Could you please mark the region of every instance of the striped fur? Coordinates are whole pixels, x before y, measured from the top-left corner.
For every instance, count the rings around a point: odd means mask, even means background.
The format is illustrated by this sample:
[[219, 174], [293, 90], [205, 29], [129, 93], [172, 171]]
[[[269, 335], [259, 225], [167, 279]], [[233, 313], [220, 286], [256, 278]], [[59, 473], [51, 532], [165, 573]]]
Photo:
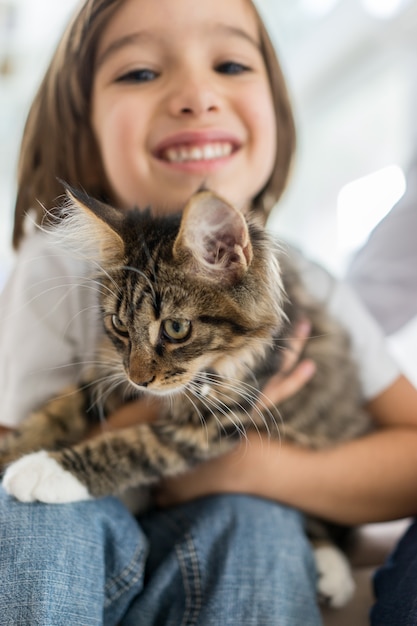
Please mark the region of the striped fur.
[[[360, 390], [346, 334], [305, 293], [287, 257], [281, 254], [262, 228], [209, 192], [201, 192], [191, 199], [182, 215], [154, 218], [149, 211], [121, 212], [70, 189], [65, 218], [58, 229], [65, 242], [91, 261], [100, 282], [100, 301], [104, 331], [99, 356], [101, 364], [80, 387], [67, 390], [30, 416], [18, 431], [1, 441], [0, 458], [3, 465], [32, 450], [49, 449], [49, 456], [85, 486], [93, 497], [122, 492], [130, 486], [155, 484], [162, 476], [179, 474], [195, 464], [226, 451], [251, 428], [275, 438], [284, 437], [301, 445], [320, 447], [362, 434], [368, 427], [367, 418], [360, 408]], [[279, 368], [282, 353], [294, 324], [304, 314], [312, 321], [312, 332], [303, 354], [317, 363], [317, 375], [295, 396], [278, 407], [271, 407], [259, 391], [273, 372]], [[93, 402], [105, 416], [124, 402], [145, 393], [154, 394], [167, 400], [158, 422], [148, 425], [142, 424], [82, 441], [91, 423]]]

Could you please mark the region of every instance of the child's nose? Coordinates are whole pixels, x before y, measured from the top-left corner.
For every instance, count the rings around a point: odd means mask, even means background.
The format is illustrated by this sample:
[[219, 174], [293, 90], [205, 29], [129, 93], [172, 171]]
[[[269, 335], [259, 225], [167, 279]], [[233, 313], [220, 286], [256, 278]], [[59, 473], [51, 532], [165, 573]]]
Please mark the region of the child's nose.
[[213, 87], [210, 84], [187, 77], [189, 78], [179, 82], [171, 96], [169, 105], [171, 114], [177, 116], [199, 116], [211, 112], [215, 112], [219, 110], [220, 106], [220, 98]]

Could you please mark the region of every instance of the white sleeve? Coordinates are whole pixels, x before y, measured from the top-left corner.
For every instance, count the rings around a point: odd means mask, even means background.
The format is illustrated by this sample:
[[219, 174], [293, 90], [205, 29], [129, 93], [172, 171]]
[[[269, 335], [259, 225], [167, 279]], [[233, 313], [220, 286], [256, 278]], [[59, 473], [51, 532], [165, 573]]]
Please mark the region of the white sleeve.
[[387, 388], [401, 373], [398, 365], [390, 355], [386, 338], [381, 328], [351, 287], [342, 281], [338, 281], [320, 266], [305, 259], [295, 252], [295, 259], [305, 286], [311, 295], [323, 303], [334, 317], [340, 321], [349, 333], [352, 343], [353, 355], [358, 365], [364, 399], [370, 400]]
[[96, 293], [91, 284], [85, 282], [85, 269], [82, 264], [71, 259], [50, 243], [47, 235], [38, 232], [24, 241], [13, 271], [0, 296], [0, 395], [1, 399], [0, 424], [12, 427], [16, 425], [34, 409], [50, 397], [57, 394], [66, 386], [77, 381], [83, 366], [93, 359], [98, 333]]

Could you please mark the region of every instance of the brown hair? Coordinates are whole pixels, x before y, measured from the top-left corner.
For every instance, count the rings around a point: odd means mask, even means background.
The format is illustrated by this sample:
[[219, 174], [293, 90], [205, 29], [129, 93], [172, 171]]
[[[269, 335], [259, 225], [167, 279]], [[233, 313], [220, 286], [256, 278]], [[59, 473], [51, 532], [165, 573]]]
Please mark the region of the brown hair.
[[[44, 207], [53, 212], [53, 207], [63, 190], [58, 178], [76, 187], [81, 187], [97, 198], [106, 199], [106, 179], [90, 122], [90, 104], [97, 45], [100, 36], [109, 19], [124, 0], [86, 0], [64, 33], [30, 109], [24, 130], [18, 166], [18, 180], [13, 237], [13, 246], [17, 248], [24, 234], [24, 223], [26, 212], [30, 209], [36, 210], [36, 218], [39, 223], [44, 215]], [[268, 183], [254, 200], [254, 208], [266, 218], [284, 190], [295, 146], [295, 132], [292, 111], [283, 75], [267, 31], [254, 7], [259, 26], [261, 44], [269, 78], [277, 120], [277, 150], [275, 167]]]

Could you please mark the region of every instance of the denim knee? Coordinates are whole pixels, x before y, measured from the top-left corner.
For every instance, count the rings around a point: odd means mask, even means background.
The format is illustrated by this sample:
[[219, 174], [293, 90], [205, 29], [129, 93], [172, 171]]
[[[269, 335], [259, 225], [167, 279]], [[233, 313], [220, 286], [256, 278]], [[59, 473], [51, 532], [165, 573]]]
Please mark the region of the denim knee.
[[[152, 582], [162, 578], [160, 569], [166, 566], [166, 556], [170, 549], [168, 542], [173, 546], [171, 565], [174, 577], [170, 580], [164, 569], [168, 590], [175, 586], [178, 594], [164, 610], [174, 612], [172, 601], [176, 604], [175, 613], [178, 623], [200, 626], [216, 626], [220, 623], [232, 626], [278, 626], [314, 626], [322, 624], [316, 602], [316, 571], [311, 549], [305, 535], [302, 515], [292, 509], [259, 498], [242, 495], [221, 495], [200, 499], [173, 509], [153, 514], [144, 520], [143, 525], [152, 546], [149, 562], [148, 581]], [[154, 601], [145, 607], [145, 614], [138, 609], [137, 614], [147, 615]], [[164, 624], [152, 615], [149, 623]], [[169, 624], [177, 623], [173, 617]]]
[[0, 487], [0, 614], [8, 618], [4, 623], [66, 625], [70, 623], [96, 624], [115, 624], [125, 610], [132, 597], [140, 591], [147, 548], [147, 541], [134, 519], [117, 499], [107, 499], [61, 505], [47, 505], [40, 503], [23, 504], [6, 495]]
[[[307, 617], [308, 624], [315, 624], [313, 617], [316, 607], [316, 584], [317, 574], [311, 546], [305, 535], [303, 517], [298, 511], [257, 497], [231, 495], [214, 498], [208, 505], [205, 512], [213, 527], [217, 529], [219, 545], [216, 550], [211, 552], [212, 566], [220, 553], [227, 564], [227, 569], [234, 572], [239, 571], [240, 598], [246, 595], [254, 607], [274, 606], [276, 621], [279, 614], [279, 620], [271, 623], [296, 625], [303, 622], [304, 617], [299, 617], [300, 605], [304, 607], [300, 612]], [[212, 508], [220, 507], [224, 517], [216, 515]], [[305, 613], [305, 608], [311, 605], [309, 614]], [[268, 623], [261, 620], [253, 623]], [[256, 592], [251, 591], [255, 586]], [[283, 619], [287, 613], [287, 620]]]

